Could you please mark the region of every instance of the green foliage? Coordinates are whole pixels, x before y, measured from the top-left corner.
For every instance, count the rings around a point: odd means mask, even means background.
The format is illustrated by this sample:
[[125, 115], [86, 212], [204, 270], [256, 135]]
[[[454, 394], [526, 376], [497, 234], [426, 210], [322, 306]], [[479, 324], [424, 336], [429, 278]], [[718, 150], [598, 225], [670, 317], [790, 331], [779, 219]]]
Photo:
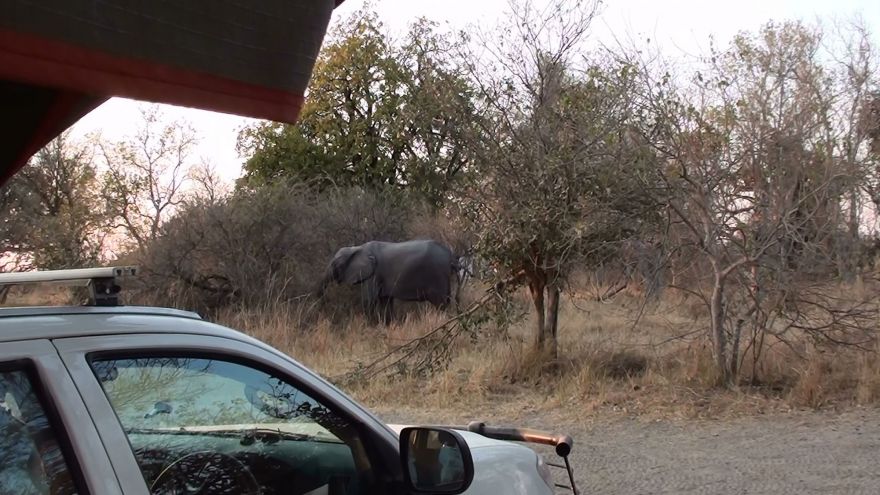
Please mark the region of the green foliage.
[[[250, 156], [244, 166], [245, 172], [243, 182], [252, 188], [275, 183], [282, 180], [295, 179], [314, 182], [323, 186], [329, 185], [342, 178], [346, 172], [343, 167], [343, 163], [304, 136], [303, 127], [286, 125], [273, 122], [264, 122], [243, 129], [239, 135], [238, 146], [239, 153]], [[350, 181], [342, 179], [343, 184]]]
[[550, 282], [567, 274], [574, 265], [597, 266], [613, 255], [624, 240], [648, 233], [658, 219], [656, 207], [647, 191], [656, 181], [654, 155], [627, 131], [632, 110], [627, 100], [632, 83], [632, 74], [627, 67], [595, 65], [581, 77], [560, 71], [552, 99], [534, 103], [531, 113], [516, 121], [501, 110], [484, 123], [484, 129], [506, 134], [489, 141], [493, 144], [483, 149], [480, 165], [484, 172], [470, 188], [476, 193], [466, 199], [466, 211], [472, 223], [480, 226], [479, 250], [501, 269], [503, 278], [519, 272], [536, 273]]
[[66, 134], [62, 134], [37, 153], [23, 170], [17, 174], [4, 191], [5, 208], [3, 222], [6, 253], [30, 259], [34, 267], [44, 269], [78, 268], [92, 264], [101, 258], [109, 221], [103, 214], [98, 193], [97, 173], [92, 160], [91, 147], [86, 143], [76, 143]]
[[325, 46], [313, 72], [306, 103], [297, 126], [268, 123], [249, 127], [240, 132], [238, 152], [247, 158], [242, 185], [254, 186], [290, 178], [309, 181], [322, 186], [357, 186], [375, 190], [390, 189], [404, 190], [434, 204], [441, 204], [457, 178], [465, 171], [469, 161], [466, 145], [473, 110], [468, 83], [457, 71], [449, 55], [452, 46], [447, 38], [436, 33], [434, 25], [423, 20], [416, 23], [400, 46], [391, 45], [374, 13], [360, 12], [339, 26]]
[[489, 58], [473, 53], [464, 60], [475, 86], [479, 88], [479, 135], [472, 144], [479, 171], [461, 199], [461, 207], [478, 237], [477, 250], [493, 265], [501, 283], [528, 286], [536, 312], [535, 348], [556, 357], [559, 293], [575, 266], [593, 268], [608, 260], [628, 239], [648, 233], [658, 217], [655, 203], [647, 193], [657, 182], [655, 156], [631, 128], [634, 109], [631, 96], [636, 72], [629, 64], [576, 56], [598, 5], [592, 2], [574, 4], [558, 0], [539, 10], [532, 3], [511, 4], [511, 14], [494, 39], [485, 41]]

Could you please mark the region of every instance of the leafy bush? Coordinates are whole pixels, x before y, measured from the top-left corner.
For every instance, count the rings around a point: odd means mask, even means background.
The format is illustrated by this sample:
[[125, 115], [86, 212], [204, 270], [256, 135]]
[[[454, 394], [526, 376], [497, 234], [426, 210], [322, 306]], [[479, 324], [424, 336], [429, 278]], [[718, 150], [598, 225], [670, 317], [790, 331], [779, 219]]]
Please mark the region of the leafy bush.
[[[204, 312], [212, 312], [224, 307], [235, 306], [254, 308], [283, 303], [309, 300], [305, 296], [314, 290], [332, 256], [340, 247], [359, 244], [371, 240], [400, 241], [412, 238], [434, 238], [456, 247], [455, 231], [448, 220], [429, 213], [418, 205], [398, 197], [352, 188], [317, 191], [302, 182], [242, 190], [225, 199], [191, 204], [163, 226], [161, 236], [146, 250], [142, 263], [146, 286], [139, 297], [150, 297], [150, 303], [185, 307]], [[359, 305], [355, 290], [342, 287], [329, 291], [323, 307], [333, 313], [348, 314]]]

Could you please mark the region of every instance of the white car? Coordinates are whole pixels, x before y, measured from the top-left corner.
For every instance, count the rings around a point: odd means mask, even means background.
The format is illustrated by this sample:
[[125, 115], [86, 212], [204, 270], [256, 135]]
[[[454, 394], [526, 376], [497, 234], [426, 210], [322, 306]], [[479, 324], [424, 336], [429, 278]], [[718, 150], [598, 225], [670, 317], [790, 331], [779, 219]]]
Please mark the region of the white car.
[[[464, 430], [492, 432], [478, 424], [459, 428], [389, 426], [324, 379], [281, 352], [240, 332], [204, 321], [194, 313], [162, 308], [114, 306], [118, 268], [0, 275], [0, 284], [87, 278], [93, 290], [93, 305], [78, 307], [0, 308], [0, 493], [33, 494], [297, 494], [308, 495], [444, 493], [491, 494], [550, 494], [555, 489], [546, 463], [529, 447]], [[524, 436], [513, 430], [498, 430], [499, 437], [559, 444], [556, 451], [567, 455], [571, 440], [535, 432]]]

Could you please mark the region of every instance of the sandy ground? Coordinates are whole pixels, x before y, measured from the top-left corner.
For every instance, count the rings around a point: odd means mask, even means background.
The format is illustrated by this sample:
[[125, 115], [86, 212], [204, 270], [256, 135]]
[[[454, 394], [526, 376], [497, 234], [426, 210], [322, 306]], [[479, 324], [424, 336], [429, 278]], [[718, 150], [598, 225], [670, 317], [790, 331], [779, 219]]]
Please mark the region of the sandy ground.
[[[576, 441], [571, 460], [576, 470], [576, 480], [582, 494], [876, 494], [880, 493], [880, 409], [857, 409], [843, 413], [801, 413], [710, 421], [620, 419], [566, 424], [561, 420], [538, 414], [509, 419], [495, 418], [493, 424], [528, 426], [570, 433]], [[464, 424], [468, 419], [454, 414], [435, 416], [417, 411], [378, 412], [386, 422]], [[556, 456], [538, 446], [537, 450], [547, 452], [548, 459]]]

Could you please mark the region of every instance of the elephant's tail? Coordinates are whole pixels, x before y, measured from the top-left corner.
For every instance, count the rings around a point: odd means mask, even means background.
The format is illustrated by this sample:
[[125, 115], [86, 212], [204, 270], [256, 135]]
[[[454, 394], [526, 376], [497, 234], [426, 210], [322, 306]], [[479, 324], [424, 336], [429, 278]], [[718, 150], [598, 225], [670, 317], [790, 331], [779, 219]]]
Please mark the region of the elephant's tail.
[[453, 275], [454, 285], [454, 289], [452, 295], [454, 301], [457, 309], [460, 309], [462, 289], [467, 282], [469, 278], [473, 276], [471, 269], [470, 259], [467, 254], [461, 254], [457, 255], [453, 255], [451, 263], [451, 275]]
[[[452, 272], [456, 274], [458, 278], [462, 279], [473, 276], [472, 266], [469, 262], [469, 256], [465, 254], [460, 255], [454, 255], [451, 262], [452, 268]], [[462, 260], [466, 261], [463, 264]]]
[[450, 263], [451, 272], [453, 273], [457, 273], [459, 272], [461, 268], [460, 257], [458, 256], [453, 256]]

